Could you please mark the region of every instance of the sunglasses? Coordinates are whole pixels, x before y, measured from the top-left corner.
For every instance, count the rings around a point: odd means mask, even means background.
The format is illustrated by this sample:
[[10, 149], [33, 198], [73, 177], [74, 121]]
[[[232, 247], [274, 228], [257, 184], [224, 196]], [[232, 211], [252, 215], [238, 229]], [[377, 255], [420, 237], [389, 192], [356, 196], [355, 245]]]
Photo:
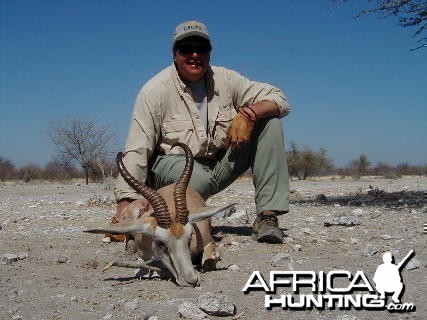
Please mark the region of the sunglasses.
[[196, 52], [200, 54], [206, 54], [210, 52], [211, 51], [211, 47], [209, 44], [201, 45], [195, 45], [183, 44], [185, 45], [180, 45], [177, 49], [178, 53], [183, 56], [187, 56], [192, 54]]

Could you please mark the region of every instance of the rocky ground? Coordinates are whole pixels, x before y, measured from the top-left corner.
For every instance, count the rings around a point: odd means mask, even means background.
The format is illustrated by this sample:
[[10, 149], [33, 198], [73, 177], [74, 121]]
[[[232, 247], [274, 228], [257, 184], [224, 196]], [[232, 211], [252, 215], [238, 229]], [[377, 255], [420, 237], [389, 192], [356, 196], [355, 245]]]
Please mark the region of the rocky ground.
[[[0, 319], [180, 319], [179, 311], [193, 319], [391, 319], [427, 319], [426, 236], [423, 232], [426, 215], [425, 195], [427, 190], [427, 177], [408, 177], [395, 180], [365, 178], [360, 180], [342, 179], [330, 179], [291, 182], [291, 211], [280, 217], [280, 224], [287, 236], [282, 245], [259, 244], [251, 239], [251, 227], [254, 217], [254, 190], [249, 179], [243, 178], [207, 202], [212, 205], [237, 202], [236, 211], [227, 217], [215, 217], [213, 232], [222, 251], [222, 258], [216, 271], [202, 273], [202, 286], [195, 288], [179, 288], [169, 279], [146, 279], [132, 269], [112, 268], [103, 273], [103, 266], [111, 260], [130, 259], [124, 252], [122, 243], [105, 243], [101, 235], [86, 234], [81, 231], [108, 223], [115, 210], [112, 190], [113, 184], [96, 185], [39, 183], [41, 184], [5, 184], [0, 185], [0, 310]], [[347, 270], [354, 275], [360, 269], [371, 281], [384, 252], [391, 251], [397, 263], [412, 249], [416, 253], [400, 273], [406, 288], [401, 301], [416, 305], [416, 311], [408, 313], [392, 313], [386, 310], [343, 310], [330, 308], [305, 310], [285, 310], [279, 307], [268, 310], [264, 308], [264, 292], [256, 291], [244, 294], [242, 290], [253, 271], [259, 270], [268, 283], [270, 271], [310, 271], [327, 273], [333, 270]], [[216, 306], [229, 316], [219, 317], [217, 309], [212, 316], [202, 311]], [[293, 294], [291, 287], [283, 287], [275, 294]]]

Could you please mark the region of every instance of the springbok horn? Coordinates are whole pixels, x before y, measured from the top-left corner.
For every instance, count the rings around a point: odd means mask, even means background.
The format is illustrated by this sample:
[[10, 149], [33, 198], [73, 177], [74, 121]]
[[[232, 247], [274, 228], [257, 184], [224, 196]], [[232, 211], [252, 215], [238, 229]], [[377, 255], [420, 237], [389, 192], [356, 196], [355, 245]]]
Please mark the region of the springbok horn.
[[133, 177], [125, 167], [123, 163], [123, 159], [124, 155], [122, 152], [118, 152], [116, 159], [117, 166], [119, 172], [126, 182], [137, 192], [146, 198], [153, 208], [154, 212], [153, 214], [159, 226], [166, 229], [171, 225], [171, 219], [168, 208], [164, 199], [158, 192], [148, 187], [141, 183]]
[[188, 222], [188, 218], [189, 212], [187, 207], [186, 196], [186, 191], [189, 181], [191, 177], [194, 163], [193, 155], [189, 147], [182, 143], [178, 142], [172, 145], [171, 149], [176, 146], [179, 146], [184, 149], [186, 157], [186, 162], [185, 167], [181, 176], [175, 185], [173, 194], [174, 198], [176, 216], [179, 222], [184, 225]]

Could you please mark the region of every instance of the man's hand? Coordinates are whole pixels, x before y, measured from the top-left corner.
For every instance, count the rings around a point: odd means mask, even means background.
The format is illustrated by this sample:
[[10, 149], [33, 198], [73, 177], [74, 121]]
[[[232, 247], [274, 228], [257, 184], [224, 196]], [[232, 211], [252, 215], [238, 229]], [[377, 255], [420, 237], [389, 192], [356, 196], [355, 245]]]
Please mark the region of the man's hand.
[[234, 148], [238, 148], [246, 144], [250, 141], [255, 123], [256, 122], [245, 115], [243, 113], [239, 112], [234, 118], [228, 130], [227, 135], [227, 141], [226, 145]]

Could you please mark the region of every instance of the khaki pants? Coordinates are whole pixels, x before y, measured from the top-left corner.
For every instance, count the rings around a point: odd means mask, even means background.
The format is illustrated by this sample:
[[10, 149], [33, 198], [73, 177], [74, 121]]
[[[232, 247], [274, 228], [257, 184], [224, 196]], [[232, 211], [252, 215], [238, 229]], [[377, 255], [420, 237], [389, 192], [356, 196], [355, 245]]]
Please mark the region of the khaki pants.
[[[262, 120], [255, 126], [253, 135], [250, 144], [244, 147], [220, 152], [212, 159], [195, 159], [193, 173], [188, 186], [196, 190], [205, 200], [226, 188], [248, 169], [252, 168], [257, 213], [267, 210], [275, 210], [278, 214], [289, 212], [289, 187], [287, 161], [284, 146], [284, 137], [281, 120], [276, 118]], [[173, 183], [179, 179], [185, 165], [185, 157], [178, 155], [160, 155], [154, 159], [149, 175], [149, 183], [153, 188], [158, 189], [163, 186]]]

